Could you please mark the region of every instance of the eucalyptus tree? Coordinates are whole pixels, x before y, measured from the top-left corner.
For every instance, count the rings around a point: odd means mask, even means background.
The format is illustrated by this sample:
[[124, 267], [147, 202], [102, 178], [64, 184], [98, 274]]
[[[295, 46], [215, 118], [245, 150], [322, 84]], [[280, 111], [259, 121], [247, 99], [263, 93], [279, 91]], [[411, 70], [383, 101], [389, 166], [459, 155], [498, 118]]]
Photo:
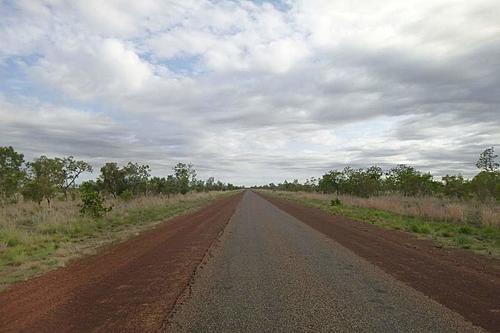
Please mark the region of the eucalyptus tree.
[[17, 152], [10, 146], [8, 147], [0, 147], [0, 201], [3, 202], [14, 197], [19, 190], [25, 177], [25, 172], [23, 168], [24, 162], [24, 155]]
[[73, 156], [69, 156], [69, 157], [62, 159], [62, 165], [63, 163], [62, 169], [64, 181], [61, 187], [61, 191], [63, 192], [66, 199], [67, 199], [67, 193], [69, 188], [75, 185], [76, 180], [82, 173], [87, 172], [91, 173], [93, 170], [92, 166], [88, 163], [84, 161], [79, 160], [75, 160]]
[[45, 199], [50, 207], [52, 200], [63, 186], [65, 181], [64, 164], [63, 160], [59, 158], [49, 158], [45, 156], [41, 156], [33, 161], [27, 163], [28, 180], [23, 188], [23, 196], [32, 200], [40, 204]]

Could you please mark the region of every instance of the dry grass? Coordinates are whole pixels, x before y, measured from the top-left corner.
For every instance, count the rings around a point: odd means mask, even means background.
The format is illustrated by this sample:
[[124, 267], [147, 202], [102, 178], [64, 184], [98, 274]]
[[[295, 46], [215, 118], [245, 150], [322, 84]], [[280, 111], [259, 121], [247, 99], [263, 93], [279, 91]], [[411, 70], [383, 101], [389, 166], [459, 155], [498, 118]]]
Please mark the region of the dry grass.
[[429, 239], [435, 242], [437, 246], [454, 247], [465, 249], [484, 255], [500, 258], [500, 206], [496, 203], [463, 202], [429, 197], [425, 198], [412, 198], [397, 196], [382, 196], [370, 198], [361, 198], [343, 195], [339, 197], [340, 204], [335, 201], [336, 196], [313, 193], [272, 191], [266, 191], [268, 194], [292, 200], [321, 209], [331, 214], [344, 216], [348, 218], [373, 224], [383, 228], [404, 231], [415, 234], [419, 237]]
[[126, 239], [171, 217], [191, 209], [200, 207], [214, 199], [230, 192], [211, 192], [207, 193], [193, 193], [185, 195], [140, 197], [127, 201], [112, 199], [106, 201], [106, 206], [113, 206], [112, 210], [104, 217], [97, 219], [81, 216], [79, 210], [79, 201], [55, 201], [50, 209], [45, 205], [40, 205], [30, 202], [20, 202], [16, 204], [0, 207], [0, 290], [12, 283], [54, 268], [65, 265], [68, 261], [81, 256], [94, 253], [97, 248], [110, 243]]
[[[83, 219], [79, 213], [80, 208], [78, 200], [69, 200], [67, 201], [55, 201], [50, 208], [45, 204], [39, 205], [30, 201], [21, 201], [13, 205], [0, 206], [0, 230], [4, 228], [15, 228], [30, 229], [34, 230], [42, 228], [46, 225], [66, 225], [74, 221], [80, 221]], [[112, 211], [107, 215], [120, 215], [134, 209], [151, 208], [168, 205], [174, 205], [180, 202], [187, 202], [205, 198], [209, 199], [218, 195], [217, 191], [208, 193], [191, 193], [184, 195], [160, 196], [142, 196], [126, 201], [118, 199], [107, 199], [105, 205], [112, 206]]]
[[[442, 199], [434, 197], [406, 197], [399, 195], [386, 195], [367, 198], [363, 198], [346, 195], [339, 195], [338, 197], [344, 205], [352, 207], [360, 207], [387, 211], [402, 215], [449, 222], [467, 223], [475, 225], [495, 226], [500, 228], [500, 206], [496, 203], [488, 203], [472, 202], [447, 199]], [[310, 199], [324, 201], [329, 201], [338, 196], [316, 193], [298, 192], [297, 195], [305, 199]]]

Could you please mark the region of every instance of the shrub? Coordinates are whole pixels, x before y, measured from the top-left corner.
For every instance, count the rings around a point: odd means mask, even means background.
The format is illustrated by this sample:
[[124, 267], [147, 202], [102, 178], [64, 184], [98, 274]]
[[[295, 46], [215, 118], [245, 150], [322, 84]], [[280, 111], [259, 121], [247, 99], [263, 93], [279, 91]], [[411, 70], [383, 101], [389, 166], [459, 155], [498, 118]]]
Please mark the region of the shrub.
[[100, 194], [96, 189], [94, 184], [91, 182], [84, 182], [80, 187], [80, 192], [82, 203], [80, 207], [80, 214], [85, 215], [95, 218], [101, 217], [103, 215], [107, 212], [111, 210], [111, 207], [103, 207], [104, 200]]
[[339, 198], [334, 198], [336, 199], [331, 200], [330, 205], [333, 206], [341, 206], [342, 204]]
[[463, 226], [458, 229], [458, 231], [459, 233], [468, 235], [472, 234], [473, 231], [471, 227], [467, 226]]
[[128, 189], [124, 191], [119, 195], [120, 199], [124, 200], [125, 201], [130, 201], [133, 197], [133, 192], [129, 189]]

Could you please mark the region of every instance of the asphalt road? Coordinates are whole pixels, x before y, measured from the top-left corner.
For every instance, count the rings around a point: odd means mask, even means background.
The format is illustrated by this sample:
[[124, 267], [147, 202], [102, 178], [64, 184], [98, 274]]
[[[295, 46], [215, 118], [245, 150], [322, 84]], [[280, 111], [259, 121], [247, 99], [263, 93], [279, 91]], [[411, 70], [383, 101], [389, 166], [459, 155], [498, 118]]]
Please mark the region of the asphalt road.
[[174, 309], [168, 321], [167, 331], [180, 332], [438, 332], [474, 332], [482, 331], [465, 320], [461, 316], [402, 283], [332, 240], [286, 213], [252, 192], [246, 192], [241, 202], [226, 228], [217, 247], [212, 250], [209, 260], [198, 270], [189, 288]]

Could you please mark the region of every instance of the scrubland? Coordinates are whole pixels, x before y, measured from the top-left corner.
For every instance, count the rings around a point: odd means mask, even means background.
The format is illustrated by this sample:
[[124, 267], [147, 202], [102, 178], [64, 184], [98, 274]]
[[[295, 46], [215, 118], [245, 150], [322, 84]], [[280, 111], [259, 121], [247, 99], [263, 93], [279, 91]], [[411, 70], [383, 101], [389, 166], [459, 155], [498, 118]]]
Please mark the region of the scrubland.
[[435, 241], [437, 246], [447, 246], [458, 247], [480, 253], [500, 257], [500, 205], [495, 201], [483, 202], [467, 200], [456, 200], [431, 197], [407, 197], [400, 195], [384, 195], [367, 198], [345, 195], [324, 194], [309, 192], [267, 191], [264, 193], [296, 201], [322, 209], [332, 214], [345, 216], [357, 220], [363, 221], [386, 228], [406, 231], [416, 234], [420, 237], [431, 239]]
[[98, 248], [108, 244], [126, 239], [171, 217], [203, 206], [222, 195], [226, 195], [233, 192], [203, 192], [171, 195], [138, 196], [127, 200], [109, 198], [105, 204], [112, 207], [111, 211], [98, 218], [86, 216], [80, 213], [80, 200], [56, 200], [52, 202], [50, 207], [44, 203], [40, 204], [29, 201], [19, 201], [18, 203], [0, 206], [0, 289], [16, 281], [23, 280], [46, 271], [63, 266], [73, 259], [85, 255], [95, 253]]

